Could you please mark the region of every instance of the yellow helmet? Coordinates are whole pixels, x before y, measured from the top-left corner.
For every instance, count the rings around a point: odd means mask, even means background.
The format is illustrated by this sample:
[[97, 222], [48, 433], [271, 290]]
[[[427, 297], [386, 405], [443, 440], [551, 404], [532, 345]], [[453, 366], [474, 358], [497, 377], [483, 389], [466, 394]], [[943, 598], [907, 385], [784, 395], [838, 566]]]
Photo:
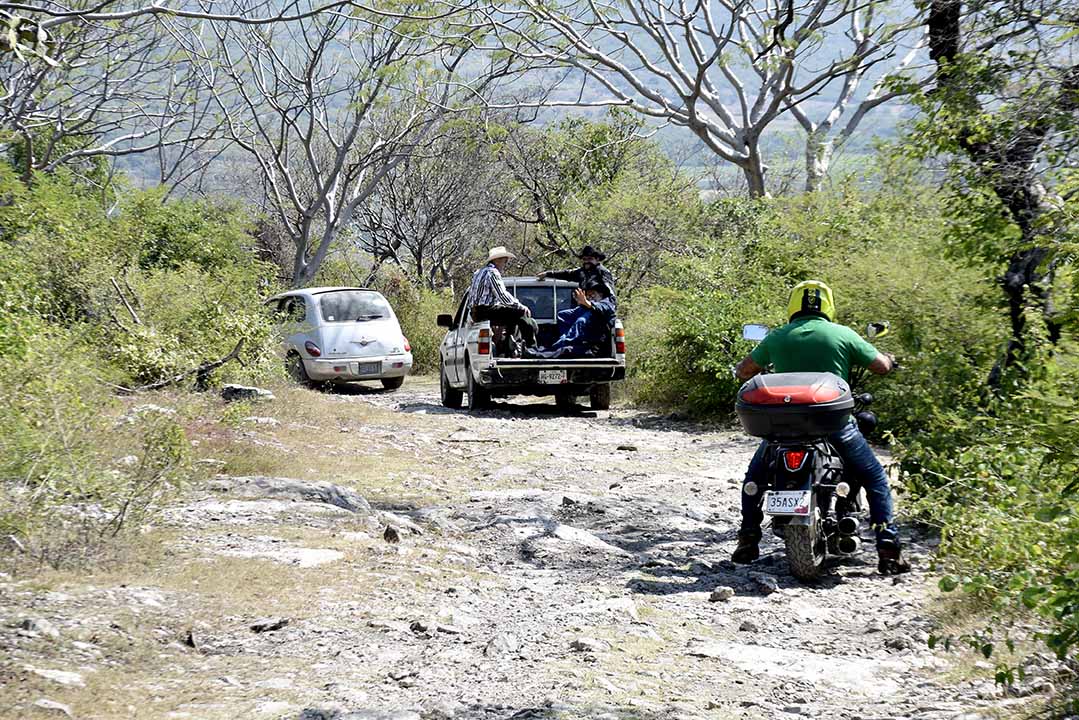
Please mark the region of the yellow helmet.
[[793, 318], [797, 313], [808, 312], [821, 314], [830, 321], [835, 321], [835, 306], [832, 292], [828, 285], [818, 280], [807, 280], [796, 285], [791, 292], [788, 307], [788, 317]]

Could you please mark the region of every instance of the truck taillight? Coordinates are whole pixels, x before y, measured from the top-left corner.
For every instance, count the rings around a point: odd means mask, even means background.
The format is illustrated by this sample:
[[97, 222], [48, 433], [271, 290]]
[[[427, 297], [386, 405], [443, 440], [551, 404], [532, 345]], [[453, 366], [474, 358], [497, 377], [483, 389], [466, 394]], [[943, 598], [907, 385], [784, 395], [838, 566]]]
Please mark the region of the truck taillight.
[[617, 327], [614, 332], [615, 346], [616, 354], [625, 354], [626, 349], [625, 342], [625, 332], [623, 328]]
[[409, 341], [407, 337], [403, 335], [404, 351], [407, 352], [411, 352], [411, 346]]
[[319, 357], [321, 354], [321, 350], [316, 344], [311, 341], [306, 341], [304, 346], [309, 355], [313, 357]]
[[479, 330], [477, 353], [482, 355], [486, 355], [490, 354], [490, 330], [485, 328]]

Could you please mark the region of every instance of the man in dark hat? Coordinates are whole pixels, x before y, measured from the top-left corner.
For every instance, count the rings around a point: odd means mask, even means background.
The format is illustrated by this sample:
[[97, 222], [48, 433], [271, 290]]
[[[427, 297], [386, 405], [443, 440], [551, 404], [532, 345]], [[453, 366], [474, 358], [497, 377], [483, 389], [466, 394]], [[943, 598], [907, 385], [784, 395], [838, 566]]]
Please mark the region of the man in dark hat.
[[559, 338], [542, 352], [534, 353], [539, 357], [581, 357], [595, 351], [606, 338], [615, 321], [615, 305], [609, 289], [604, 282], [588, 279], [584, 289], [578, 288], [574, 290], [573, 297], [578, 306], [571, 310], [565, 310], [558, 313]]
[[588, 281], [601, 282], [607, 287], [610, 302], [616, 307], [615, 284], [611, 272], [601, 264], [606, 255], [590, 245], [585, 245], [578, 254], [581, 263], [581, 267], [560, 271], [545, 271], [538, 274], [537, 278], [542, 280], [546, 278], [573, 281], [577, 282], [580, 289], [585, 290]]

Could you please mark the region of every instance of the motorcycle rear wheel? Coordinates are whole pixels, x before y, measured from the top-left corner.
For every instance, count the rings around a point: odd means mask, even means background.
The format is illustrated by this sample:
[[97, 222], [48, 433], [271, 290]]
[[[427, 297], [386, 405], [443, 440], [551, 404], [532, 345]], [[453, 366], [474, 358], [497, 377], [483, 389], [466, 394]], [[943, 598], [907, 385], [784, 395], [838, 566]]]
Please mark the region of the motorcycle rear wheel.
[[794, 576], [802, 580], [815, 580], [820, 576], [826, 553], [826, 544], [820, 520], [819, 509], [814, 509], [814, 516], [809, 525], [787, 525], [784, 538], [788, 563]]

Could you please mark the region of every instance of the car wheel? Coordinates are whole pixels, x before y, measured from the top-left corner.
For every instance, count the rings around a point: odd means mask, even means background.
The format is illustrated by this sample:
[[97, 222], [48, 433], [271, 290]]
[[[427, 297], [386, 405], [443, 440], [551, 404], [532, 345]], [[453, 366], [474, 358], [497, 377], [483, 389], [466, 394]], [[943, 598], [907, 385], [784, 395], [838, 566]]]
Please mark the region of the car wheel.
[[609, 410], [611, 402], [611, 386], [608, 384], [599, 384], [592, 387], [589, 392], [590, 406], [591, 410]]
[[307, 372], [302, 359], [298, 354], [293, 352], [288, 354], [285, 361], [287, 373], [293, 381], [305, 387], [313, 388], [316, 384], [312, 381]]
[[463, 391], [455, 389], [450, 385], [443, 362], [440, 359], [440, 389], [441, 401], [443, 406], [451, 409], [461, 409], [463, 402]]
[[401, 377], [385, 378], [381, 379], [381, 383], [384, 388], [388, 390], [396, 390], [402, 386], [404, 382], [404, 376], [399, 376]]
[[467, 379], [468, 403], [468, 411], [474, 411], [483, 409], [489, 406], [490, 402], [490, 394], [476, 383], [469, 363], [466, 360], [465, 367], [465, 371]]

